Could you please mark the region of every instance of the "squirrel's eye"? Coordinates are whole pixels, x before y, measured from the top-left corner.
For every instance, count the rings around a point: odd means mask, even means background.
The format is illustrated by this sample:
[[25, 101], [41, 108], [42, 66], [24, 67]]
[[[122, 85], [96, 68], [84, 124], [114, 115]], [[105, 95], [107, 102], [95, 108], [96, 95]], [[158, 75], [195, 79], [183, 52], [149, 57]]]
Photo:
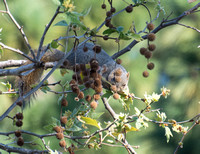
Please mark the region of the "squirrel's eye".
[[127, 84], [122, 84], [122, 87], [125, 87], [126, 85]]

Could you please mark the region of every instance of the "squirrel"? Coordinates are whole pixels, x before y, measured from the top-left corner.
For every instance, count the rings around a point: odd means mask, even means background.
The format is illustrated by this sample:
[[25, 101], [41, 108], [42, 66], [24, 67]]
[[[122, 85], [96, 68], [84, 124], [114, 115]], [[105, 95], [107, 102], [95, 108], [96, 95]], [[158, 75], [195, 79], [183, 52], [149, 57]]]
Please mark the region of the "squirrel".
[[[83, 44], [78, 47], [71, 50], [68, 54], [69, 55], [63, 64], [65, 65], [66, 61], [67, 63], [66, 69], [73, 69], [75, 65], [80, 64], [87, 64], [94, 60], [98, 63], [98, 73], [101, 75], [102, 83], [103, 88], [108, 89], [110, 89], [112, 85], [116, 85], [115, 91], [118, 92], [123, 92], [123, 91], [128, 89], [128, 86], [127, 86], [129, 78], [129, 74], [126, 70], [122, 65], [115, 63], [117, 62], [110, 57], [101, 47], [92, 43], [88, 43]], [[31, 85], [35, 84], [39, 82], [41, 77], [44, 70], [44, 67], [37, 67], [31, 72], [27, 75], [21, 76], [19, 80], [18, 81], [20, 92], [22, 94], [24, 94], [31, 90]], [[41, 59], [42, 62], [54, 62], [58, 61], [63, 58], [64, 54], [65, 53], [57, 49], [51, 48], [50, 50], [49, 48]], [[29, 61], [26, 64], [32, 63]], [[41, 49], [44, 50], [45, 46]]]

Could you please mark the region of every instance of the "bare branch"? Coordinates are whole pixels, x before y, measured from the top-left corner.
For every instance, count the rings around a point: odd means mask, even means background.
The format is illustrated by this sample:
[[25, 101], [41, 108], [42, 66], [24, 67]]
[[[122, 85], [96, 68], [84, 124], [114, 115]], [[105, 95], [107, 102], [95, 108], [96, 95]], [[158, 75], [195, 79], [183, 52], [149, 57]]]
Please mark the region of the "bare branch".
[[35, 64], [33, 62], [32, 64], [24, 65], [18, 68], [14, 69], [0, 69], [0, 76], [6, 76], [13, 75], [17, 76], [21, 74], [22, 72], [30, 70], [34, 68]]
[[14, 147], [10, 146], [0, 143], [0, 149], [2, 149], [10, 153], [10, 152], [14, 152], [22, 154], [33, 153], [43, 154], [44, 153], [48, 153], [48, 151], [46, 150], [41, 151], [39, 150], [34, 150], [22, 148]]
[[8, 15], [13, 22], [21, 33], [23, 38], [24, 38], [24, 40], [27, 46], [31, 52], [32, 55], [35, 61], [35, 55], [29, 43], [28, 39], [25, 34], [23, 30], [23, 28], [24, 27], [20, 26], [11, 13], [7, 4], [7, 1], [5, 0], [3, 0], [6, 10], [6, 12], [4, 13], [8, 14]]
[[177, 24], [185, 27], [188, 28], [192, 29], [198, 32], [199, 34], [200, 32], [200, 30], [194, 27], [188, 26], [184, 24], [178, 23]]
[[23, 56], [33, 62], [34, 62], [34, 60], [23, 52], [18, 49], [13, 48], [6, 45], [1, 42], [0, 41], [0, 46], [2, 46], [2, 48], [10, 50], [19, 54]]
[[10, 60], [6, 61], [1, 61], [0, 63], [0, 67], [1, 69], [9, 67], [15, 67], [23, 65], [28, 61], [25, 60]]
[[60, 12], [59, 13], [60, 7], [61, 6], [59, 6], [56, 11], [54, 15], [50, 21], [49, 24], [48, 23], [41, 38], [39, 48], [38, 49], [37, 60], [39, 60], [40, 56], [41, 49], [43, 45], [43, 44], [46, 34], [50, 27], [53, 22], [57, 16]]

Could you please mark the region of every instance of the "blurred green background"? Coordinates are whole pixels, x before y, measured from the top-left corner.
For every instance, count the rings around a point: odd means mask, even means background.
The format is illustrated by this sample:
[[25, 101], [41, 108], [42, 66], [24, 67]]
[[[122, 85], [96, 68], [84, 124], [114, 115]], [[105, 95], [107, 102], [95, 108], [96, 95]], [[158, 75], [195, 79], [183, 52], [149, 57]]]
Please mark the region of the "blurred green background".
[[[175, 25], [164, 29], [156, 34], [157, 38], [155, 42], [157, 48], [151, 61], [155, 63], [155, 69], [151, 71], [149, 78], [143, 78], [142, 73], [146, 68], [146, 59], [139, 54], [139, 48], [146, 45], [146, 40], [136, 45], [131, 51], [120, 57], [123, 61], [123, 65], [131, 74], [129, 84], [130, 92], [133, 92], [136, 96], [143, 97], [145, 90], [149, 95], [153, 92], [159, 93], [161, 88], [165, 86], [171, 90], [171, 95], [166, 99], [161, 99], [159, 103], [155, 103], [151, 108], [161, 108], [167, 115], [169, 119], [173, 119], [180, 121], [189, 119], [200, 113], [200, 78], [199, 74], [200, 64], [200, 51], [197, 47], [200, 43], [200, 35], [195, 31], [181, 26]], [[8, 1], [11, 12], [21, 26], [22, 25], [32, 47], [38, 48], [40, 39], [44, 30], [46, 24], [49, 22], [55, 11], [56, 6], [53, 2], [48, 0], [44, 1], [36, 0], [19, 0], [17, 1]], [[50, 133], [42, 128], [48, 124], [52, 116], [58, 118], [60, 113], [59, 107], [57, 103], [58, 96], [54, 94], [38, 92], [37, 99], [33, 100], [31, 107], [24, 110], [24, 121], [23, 129], [31, 131], [40, 134]], [[149, 129], [142, 129], [138, 132], [129, 133], [127, 139], [131, 145], [138, 145], [141, 147], [135, 150], [139, 153], [160, 154], [166, 154], [173, 153], [182, 135], [173, 132], [174, 137], [167, 144], [164, 130], [157, 125], [149, 123]], [[28, 51], [20, 34], [7, 15], [1, 13], [0, 20], [0, 26], [3, 30], [0, 37], [2, 42], [7, 45], [13, 47], [18, 48], [25, 52]], [[76, 11], [82, 11], [87, 8], [92, 7], [90, 14], [84, 20], [85, 25], [92, 29], [100, 25], [103, 21], [105, 17], [105, 11], [100, 8], [102, 1], [90, 0], [75, 1]], [[147, 12], [143, 7], [136, 7], [131, 15], [124, 12], [113, 18], [113, 23], [117, 26], [124, 26], [126, 31], [129, 27], [134, 20], [137, 31], [143, 30], [146, 21], [150, 21]], [[179, 149], [178, 153], [185, 154], [197, 154], [200, 150], [199, 141], [200, 135], [198, 125], [185, 137], [183, 149]], [[173, 12], [171, 17], [175, 17], [179, 15], [184, 11], [194, 6], [197, 2], [190, 4], [186, 1], [178, 0], [175, 1], [171, 0], [166, 1], [162, 0], [161, 3], [165, 8], [166, 14]], [[82, 149], [76, 152], [84, 154], [89, 152], [98, 154], [103, 153], [115, 153], [117, 154], [126, 153], [126, 148], [102, 146], [102, 149], [98, 151], [91, 149]], [[66, 27], [60, 27], [52, 26], [47, 34], [45, 40], [45, 44], [49, 43], [53, 39], [66, 35]], [[111, 55], [118, 50], [115, 41], [104, 41], [101, 39], [97, 39], [98, 43]], [[181, 23], [187, 24], [199, 28], [200, 22], [200, 16], [198, 12], [183, 19]], [[0, 114], [2, 114], [12, 103], [16, 98], [8, 97], [4, 95], [0, 95]], [[55, 82], [61, 79], [63, 84], [70, 79], [71, 73], [61, 77], [58, 69], [49, 79], [49, 83]], [[0, 131], [4, 132], [18, 129], [12, 125], [12, 122], [9, 118], [0, 122]], [[8, 59], [23, 59], [18, 55], [5, 49], [1, 61]], [[100, 102], [96, 112], [106, 112], [102, 117], [101, 121], [106, 121], [110, 118], [101, 101]], [[111, 99], [110, 102], [111, 105], [117, 113], [124, 112], [121, 104]], [[45, 138], [46, 142], [50, 141], [50, 146], [52, 149], [59, 148], [58, 141], [55, 137]], [[114, 1], [114, 6], [118, 11], [128, 5], [122, 1]], [[136, 105], [141, 110], [145, 105], [135, 99], [133, 107], [131, 105], [131, 113], [135, 113], [133, 109]], [[32, 140], [40, 144], [34, 147], [41, 150], [42, 143], [34, 138], [24, 137], [28, 141]], [[149, 4], [148, 6], [152, 13], [153, 18], [156, 16], [155, 5]], [[8, 80], [14, 84], [14, 77], [9, 77], [5, 79], [0, 78], [0, 81], [4, 82]], [[153, 24], [158, 25], [164, 16], [161, 12], [160, 16]], [[0, 143], [11, 143], [6, 138], [1, 136]], [[17, 106], [10, 115], [11, 117], [17, 112], [21, 110]], [[129, 43], [122, 40], [121, 49]], [[53, 24], [64, 19], [60, 15]], [[2, 0], [0, 2], [0, 10], [4, 9]], [[7, 91], [4, 87], [0, 85], [0, 90]], [[53, 90], [61, 90], [58, 87]], [[29, 144], [24, 146], [28, 148]], [[100, 33], [106, 28], [104, 27]]]

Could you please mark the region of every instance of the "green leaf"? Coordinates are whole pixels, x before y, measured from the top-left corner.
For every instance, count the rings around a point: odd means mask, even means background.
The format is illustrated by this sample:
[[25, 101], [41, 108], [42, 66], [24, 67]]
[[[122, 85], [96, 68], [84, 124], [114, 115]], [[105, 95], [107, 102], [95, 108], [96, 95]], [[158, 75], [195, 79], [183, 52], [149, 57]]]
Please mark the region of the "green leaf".
[[42, 92], [47, 93], [47, 91], [48, 91], [52, 90], [47, 86], [43, 86], [41, 89]]
[[165, 127], [165, 135], [167, 139], [167, 144], [169, 142], [170, 138], [170, 136], [173, 137], [172, 133], [169, 127]]
[[3, 53], [3, 49], [0, 45], [0, 59], [2, 57]]
[[91, 10], [92, 7], [90, 6], [89, 8], [82, 11], [81, 14], [83, 16], [84, 16], [88, 15]]
[[131, 35], [133, 39], [134, 39], [139, 42], [143, 40], [141, 36], [138, 34], [132, 33]]
[[108, 99], [109, 99], [112, 94], [113, 96], [113, 94], [110, 90], [106, 90], [106, 91], [105, 95], [104, 93], [102, 97], [104, 97]]
[[84, 117], [82, 116], [78, 118], [78, 120], [88, 125], [94, 126], [100, 129], [100, 127], [97, 121], [94, 119], [88, 117]]
[[125, 29], [124, 28], [123, 26], [119, 26], [115, 29], [119, 32], [121, 32]]
[[61, 20], [63, 21], [60, 21], [53, 26], [68, 26], [67, 22], [65, 20]]
[[58, 5], [58, 6], [62, 5], [63, 1], [64, 0], [52, 0], [54, 4]]
[[125, 34], [121, 32], [120, 31], [119, 38], [119, 39], [124, 40], [129, 40], [132, 39]]
[[103, 116], [104, 112], [101, 112], [97, 113], [92, 111], [90, 112], [89, 112], [88, 116], [92, 118], [93, 119], [98, 119], [102, 114]]
[[109, 35], [115, 32], [117, 32], [117, 30], [115, 29], [108, 29], [104, 31], [103, 34], [104, 35]]
[[62, 77], [63, 76], [67, 73], [70, 73], [66, 70], [68, 69], [60, 69], [60, 73]]
[[130, 127], [126, 127], [125, 125], [125, 128], [127, 132], [138, 131], [138, 129], [132, 126]]
[[1, 82], [2, 85], [6, 87], [8, 92], [9, 92], [13, 91], [12, 86], [7, 80], [6, 84], [5, 82]]
[[71, 128], [65, 130], [73, 132], [77, 132], [83, 129], [74, 124]]

